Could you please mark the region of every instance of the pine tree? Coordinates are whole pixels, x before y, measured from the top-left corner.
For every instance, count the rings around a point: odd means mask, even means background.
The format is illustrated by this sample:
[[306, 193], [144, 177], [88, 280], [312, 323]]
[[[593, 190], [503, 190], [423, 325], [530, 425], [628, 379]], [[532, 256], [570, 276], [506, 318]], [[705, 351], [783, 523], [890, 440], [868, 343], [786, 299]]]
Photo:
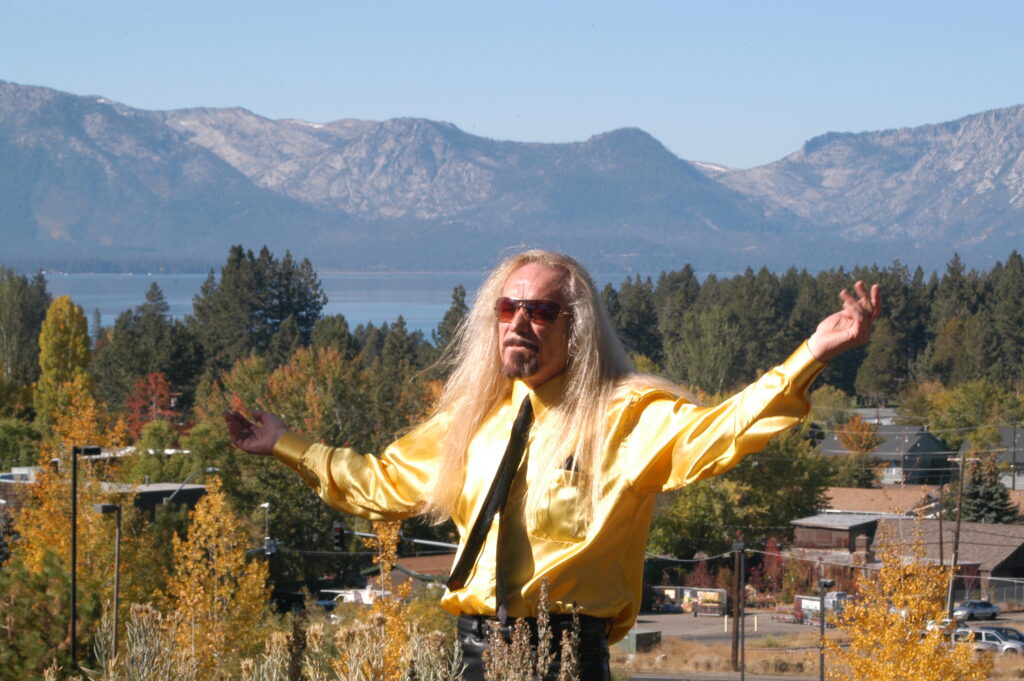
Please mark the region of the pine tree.
[[226, 263], [221, 269], [219, 278], [211, 271], [193, 302], [194, 315], [191, 326], [203, 348], [207, 368], [215, 371], [226, 370], [236, 360], [253, 352], [263, 354], [270, 348], [271, 340], [290, 316], [298, 329], [299, 344], [309, 344], [314, 326], [326, 302], [321, 285], [309, 260], [296, 264], [289, 252], [278, 262], [265, 246], [257, 256], [237, 244], [230, 249]]
[[46, 289], [46, 280], [40, 272], [30, 281], [27, 277], [0, 266], [0, 383], [30, 384], [38, 378], [39, 333], [51, 301]]
[[866, 356], [857, 373], [855, 385], [859, 395], [870, 398], [877, 404], [883, 404], [886, 397], [895, 396], [899, 391], [900, 379], [903, 374], [901, 352], [891, 323], [886, 319], [881, 319], [875, 326]]
[[993, 371], [994, 377], [1007, 387], [1019, 386], [1024, 379], [1024, 260], [1018, 252], [1014, 250], [1003, 267], [993, 272], [990, 305], [992, 324], [996, 332], [997, 358]]
[[432, 339], [435, 347], [442, 351], [450, 343], [459, 327], [463, 322], [468, 312], [468, 307], [466, 303], [466, 289], [460, 284], [455, 286], [452, 293], [451, 304], [449, 308], [445, 313], [437, 328], [432, 334]]
[[1008, 489], [1001, 481], [994, 455], [990, 455], [970, 463], [967, 468], [963, 494], [962, 509], [963, 519], [969, 522], [994, 523], [1008, 524], [1014, 523], [1020, 514], [1018, 507], [1011, 501]]
[[645, 356], [656, 363], [660, 363], [662, 355], [662, 345], [658, 327], [658, 318], [654, 300], [654, 289], [650, 278], [643, 280], [637, 275], [635, 279], [627, 278], [620, 286], [616, 296], [615, 312], [611, 317], [611, 321], [628, 352]]

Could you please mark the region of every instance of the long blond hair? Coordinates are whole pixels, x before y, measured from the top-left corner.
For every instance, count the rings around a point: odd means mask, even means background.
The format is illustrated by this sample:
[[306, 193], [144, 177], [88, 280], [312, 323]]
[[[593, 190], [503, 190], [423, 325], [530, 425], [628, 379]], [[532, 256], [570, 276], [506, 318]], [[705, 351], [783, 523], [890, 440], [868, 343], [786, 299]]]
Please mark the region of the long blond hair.
[[[637, 378], [631, 362], [615, 332], [592, 278], [576, 260], [561, 254], [537, 249], [514, 254], [501, 262], [480, 286], [472, 309], [454, 335], [443, 361], [452, 370], [435, 409], [435, 414], [455, 415], [440, 446], [441, 463], [438, 477], [427, 494], [424, 511], [438, 522], [451, 516], [464, 483], [468, 447], [474, 435], [495, 408], [509, 398], [513, 382], [501, 373], [500, 343], [494, 305], [510, 275], [524, 265], [536, 263], [565, 273], [564, 294], [570, 307], [567, 367], [561, 399], [533, 429], [529, 461], [539, 477], [527, 493], [526, 513], [534, 513], [545, 501], [544, 491], [550, 488], [570, 456], [581, 473], [581, 501], [580, 516], [583, 523], [600, 501], [601, 474], [608, 409], [619, 388]], [[668, 382], [650, 377], [661, 388]]]

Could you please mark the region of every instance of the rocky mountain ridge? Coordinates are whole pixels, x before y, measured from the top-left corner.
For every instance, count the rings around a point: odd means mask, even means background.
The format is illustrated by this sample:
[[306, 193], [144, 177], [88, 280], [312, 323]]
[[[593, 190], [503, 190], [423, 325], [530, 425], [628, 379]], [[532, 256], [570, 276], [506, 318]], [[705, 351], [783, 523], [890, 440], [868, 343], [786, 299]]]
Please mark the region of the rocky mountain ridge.
[[1005, 257], [1019, 240], [1024, 204], [1024, 106], [988, 112], [949, 123], [873, 133], [831, 133], [814, 138], [788, 157], [758, 168], [739, 170], [679, 159], [645, 131], [628, 128], [600, 134], [578, 143], [538, 144], [492, 140], [468, 134], [451, 124], [407, 117], [378, 122], [344, 119], [327, 123], [267, 119], [241, 108], [144, 111], [111, 101], [0, 81], [0, 229], [8, 260], [38, 265], [49, 259], [220, 261], [231, 242], [307, 255], [320, 265], [356, 269], [476, 269], [488, 266], [507, 248], [537, 246], [569, 250], [593, 267], [651, 272], [692, 263], [705, 270], [734, 271], [750, 265], [818, 267], [899, 259], [936, 268], [957, 250], [980, 265]]

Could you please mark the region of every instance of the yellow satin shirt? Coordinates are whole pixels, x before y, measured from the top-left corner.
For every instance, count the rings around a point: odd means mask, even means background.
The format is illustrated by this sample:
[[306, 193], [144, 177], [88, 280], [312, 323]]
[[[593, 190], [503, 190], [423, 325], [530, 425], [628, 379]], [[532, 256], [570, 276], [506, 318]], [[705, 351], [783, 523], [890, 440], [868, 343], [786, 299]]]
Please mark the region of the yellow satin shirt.
[[[624, 389], [609, 412], [602, 500], [589, 526], [579, 528], [574, 510], [579, 472], [566, 470], [550, 493], [551, 503], [535, 517], [523, 517], [523, 496], [514, 487], [508, 501], [520, 511], [507, 510], [507, 520], [497, 517], [464, 588], [444, 594], [441, 605], [454, 614], [495, 614], [495, 559], [498, 522], [506, 522], [506, 570], [511, 617], [533, 616], [542, 578], [548, 578], [551, 612], [569, 613], [575, 601], [584, 615], [612, 618], [611, 643], [621, 639], [634, 623], [641, 599], [643, 562], [655, 495], [728, 470], [748, 454], [761, 450], [772, 436], [798, 423], [808, 411], [806, 390], [823, 367], [803, 344], [790, 358], [733, 397], [715, 407], [699, 407], [658, 389]], [[422, 491], [430, 484], [437, 466], [436, 446], [448, 420], [442, 416], [429, 420], [389, 446], [381, 456], [363, 455], [349, 448], [323, 446], [294, 433], [286, 433], [275, 446], [274, 456], [292, 468], [332, 507], [368, 519], [398, 519], [414, 515], [420, 507]], [[467, 536], [499, 465], [521, 400], [530, 393], [537, 423], [543, 420], [546, 408], [558, 399], [563, 381], [556, 377], [533, 392], [524, 382], [516, 381], [509, 399], [487, 419], [470, 443], [465, 486], [452, 519], [462, 537]], [[527, 463], [519, 470], [528, 486], [533, 476]]]

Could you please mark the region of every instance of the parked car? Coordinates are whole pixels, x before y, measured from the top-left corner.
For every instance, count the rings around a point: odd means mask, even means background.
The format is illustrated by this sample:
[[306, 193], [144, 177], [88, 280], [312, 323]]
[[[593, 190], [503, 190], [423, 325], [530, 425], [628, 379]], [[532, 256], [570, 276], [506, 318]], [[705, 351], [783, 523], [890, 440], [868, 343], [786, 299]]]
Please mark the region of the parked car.
[[1024, 642], [1010, 639], [994, 629], [983, 627], [973, 629], [969, 628], [958, 629], [954, 635], [954, 641], [971, 641], [975, 651], [987, 651], [1018, 654], [1024, 653]]
[[986, 619], [993, 620], [997, 618], [999, 614], [999, 608], [988, 601], [980, 600], [967, 600], [958, 605], [952, 613], [955, 618], [969, 621], [977, 619]]
[[945, 637], [952, 634], [958, 629], [964, 628], [965, 626], [961, 620], [945, 618], [939, 621], [930, 620], [926, 623], [925, 632], [929, 632], [935, 629], [940, 629]]
[[996, 631], [1008, 639], [1024, 644], [1024, 633], [1015, 628], [1002, 626], [990, 626], [983, 627], [986, 629]]

